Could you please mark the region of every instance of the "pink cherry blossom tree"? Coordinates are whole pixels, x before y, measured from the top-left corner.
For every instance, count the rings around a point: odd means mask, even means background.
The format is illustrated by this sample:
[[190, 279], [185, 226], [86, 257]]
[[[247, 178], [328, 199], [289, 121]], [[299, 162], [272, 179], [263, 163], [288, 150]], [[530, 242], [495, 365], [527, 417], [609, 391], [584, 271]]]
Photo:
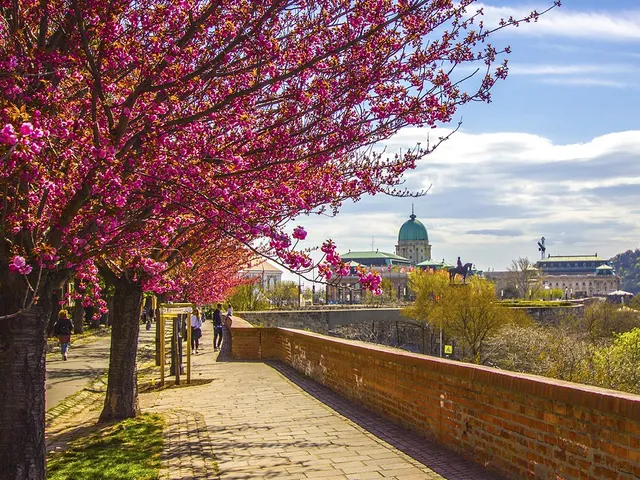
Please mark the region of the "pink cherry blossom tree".
[[[498, 59], [504, 51], [486, 43], [493, 31], [479, 23], [480, 15], [471, 8], [475, 0], [348, 0], [222, 0], [144, 0], [133, 2], [122, 0], [0, 0], [0, 91], [0, 341], [0, 398], [13, 398], [0, 412], [0, 467], [13, 478], [44, 478], [44, 329], [51, 306], [51, 293], [76, 270], [86, 270], [97, 261], [120, 261], [127, 266], [122, 272], [139, 269], [151, 256], [145, 249], [168, 241], [156, 222], [166, 222], [172, 212], [193, 211], [215, 230], [246, 244], [267, 237], [272, 252], [293, 268], [308, 268], [309, 257], [291, 250], [291, 238], [283, 232], [287, 221], [299, 214], [327, 208], [336, 213], [343, 199], [378, 193], [398, 194], [402, 173], [435, 148], [433, 143], [387, 159], [371, 152], [370, 147], [408, 125], [432, 127], [452, 120], [458, 107], [473, 100], [488, 101], [496, 80], [506, 77], [508, 67]], [[478, 65], [477, 75], [456, 74], [458, 66]], [[340, 261], [329, 244], [326, 260]], [[518, 24], [510, 18], [496, 28]], [[533, 21], [540, 15], [534, 11], [525, 21]], [[328, 263], [319, 270], [329, 275]]]

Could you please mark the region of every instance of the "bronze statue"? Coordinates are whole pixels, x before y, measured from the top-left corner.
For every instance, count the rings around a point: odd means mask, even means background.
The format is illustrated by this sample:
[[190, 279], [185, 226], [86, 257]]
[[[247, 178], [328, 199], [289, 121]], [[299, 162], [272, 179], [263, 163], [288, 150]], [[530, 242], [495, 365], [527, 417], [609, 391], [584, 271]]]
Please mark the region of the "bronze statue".
[[457, 266], [448, 269], [450, 279], [450, 283], [453, 283], [455, 279], [455, 276], [459, 274], [463, 277], [463, 284], [466, 284], [466, 279], [468, 275], [472, 269], [472, 263], [467, 263], [463, 265], [459, 256], [457, 262]]

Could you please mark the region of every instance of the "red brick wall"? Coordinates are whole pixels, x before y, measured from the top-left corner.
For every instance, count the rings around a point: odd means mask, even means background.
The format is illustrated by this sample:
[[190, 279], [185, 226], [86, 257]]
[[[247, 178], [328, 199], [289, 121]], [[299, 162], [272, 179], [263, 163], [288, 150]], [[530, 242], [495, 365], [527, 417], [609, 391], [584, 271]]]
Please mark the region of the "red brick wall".
[[[394, 349], [351, 341], [295, 330], [259, 329], [233, 329], [233, 358], [277, 358], [317, 381], [412, 430], [438, 441], [511, 478], [552, 479], [611, 479], [628, 480], [640, 478], [640, 396], [622, 393], [529, 375], [519, 374], [409, 353]], [[236, 337], [242, 344], [236, 348]]]

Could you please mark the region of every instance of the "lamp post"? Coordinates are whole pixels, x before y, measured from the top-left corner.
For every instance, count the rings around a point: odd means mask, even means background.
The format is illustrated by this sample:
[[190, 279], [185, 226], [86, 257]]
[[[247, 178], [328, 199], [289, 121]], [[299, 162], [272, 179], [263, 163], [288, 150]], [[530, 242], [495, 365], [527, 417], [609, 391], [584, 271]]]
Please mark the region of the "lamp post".
[[439, 350], [439, 355], [441, 359], [443, 356], [443, 325], [442, 314], [440, 317], [440, 331]]

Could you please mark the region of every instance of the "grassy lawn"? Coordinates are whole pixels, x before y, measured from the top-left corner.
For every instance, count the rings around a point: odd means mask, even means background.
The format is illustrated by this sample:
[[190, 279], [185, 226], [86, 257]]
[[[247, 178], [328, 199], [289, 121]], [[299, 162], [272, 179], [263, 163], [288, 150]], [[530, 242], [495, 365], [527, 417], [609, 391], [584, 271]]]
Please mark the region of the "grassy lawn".
[[48, 459], [47, 468], [47, 478], [51, 480], [82, 480], [86, 479], [105, 480], [154, 480], [159, 478], [163, 440], [162, 433], [164, 423], [162, 417], [156, 414], [143, 414], [136, 418], [105, 425], [87, 436], [82, 436], [70, 442], [68, 448], [61, 452], [52, 454]]

